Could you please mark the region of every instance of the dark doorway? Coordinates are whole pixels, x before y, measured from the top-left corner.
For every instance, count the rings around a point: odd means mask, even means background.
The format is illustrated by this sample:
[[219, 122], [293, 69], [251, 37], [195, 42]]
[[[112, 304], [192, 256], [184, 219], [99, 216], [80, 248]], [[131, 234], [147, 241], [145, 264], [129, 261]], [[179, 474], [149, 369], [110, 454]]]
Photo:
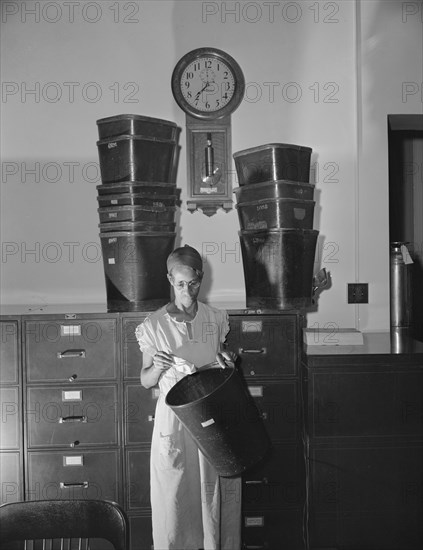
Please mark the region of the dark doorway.
[[388, 115], [389, 180], [389, 236], [390, 242], [399, 241], [407, 242], [413, 261], [413, 316], [414, 334], [417, 339], [423, 340], [423, 115]]

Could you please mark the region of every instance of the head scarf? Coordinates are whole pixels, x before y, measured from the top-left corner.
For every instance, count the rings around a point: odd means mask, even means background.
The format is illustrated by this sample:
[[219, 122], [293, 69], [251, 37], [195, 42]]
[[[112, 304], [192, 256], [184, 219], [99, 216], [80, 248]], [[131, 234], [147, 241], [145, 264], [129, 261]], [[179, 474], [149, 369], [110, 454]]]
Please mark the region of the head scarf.
[[169, 274], [173, 268], [177, 266], [186, 266], [192, 268], [192, 269], [202, 273], [203, 265], [202, 258], [198, 251], [189, 245], [185, 245], [185, 246], [175, 249], [169, 256], [167, 260], [167, 269]]

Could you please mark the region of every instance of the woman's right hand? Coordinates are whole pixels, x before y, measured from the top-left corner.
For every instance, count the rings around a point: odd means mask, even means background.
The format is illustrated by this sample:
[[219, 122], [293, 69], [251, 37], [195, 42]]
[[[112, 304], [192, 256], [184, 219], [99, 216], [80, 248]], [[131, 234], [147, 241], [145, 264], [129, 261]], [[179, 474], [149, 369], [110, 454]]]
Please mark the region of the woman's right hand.
[[150, 388], [156, 385], [164, 372], [174, 365], [174, 357], [173, 355], [163, 351], [158, 351], [154, 356], [144, 353], [143, 356], [143, 363], [140, 376], [141, 378], [141, 384], [146, 388]]
[[153, 357], [153, 367], [158, 371], [163, 372], [167, 370], [172, 367], [175, 363], [173, 354], [170, 354], [164, 351], [158, 351]]

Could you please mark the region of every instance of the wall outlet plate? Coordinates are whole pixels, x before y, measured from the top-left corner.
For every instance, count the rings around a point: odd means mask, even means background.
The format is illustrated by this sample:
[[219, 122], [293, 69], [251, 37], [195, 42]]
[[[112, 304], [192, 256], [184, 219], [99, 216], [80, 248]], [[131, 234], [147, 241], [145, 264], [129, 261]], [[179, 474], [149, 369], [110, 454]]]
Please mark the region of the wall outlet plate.
[[347, 295], [348, 303], [361, 304], [368, 303], [368, 283], [355, 283], [351, 284], [348, 284], [348, 290]]

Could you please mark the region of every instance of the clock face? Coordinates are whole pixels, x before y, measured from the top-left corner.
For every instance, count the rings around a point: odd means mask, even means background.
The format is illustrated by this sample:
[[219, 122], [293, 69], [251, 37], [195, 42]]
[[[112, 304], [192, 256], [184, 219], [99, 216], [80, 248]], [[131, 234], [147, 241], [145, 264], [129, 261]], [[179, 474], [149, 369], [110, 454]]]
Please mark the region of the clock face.
[[182, 73], [180, 81], [180, 91], [187, 103], [197, 110], [203, 112], [214, 112], [218, 111], [228, 104], [234, 95], [235, 89], [235, 78], [233, 73], [226, 63], [217, 58], [211, 57], [203, 57], [191, 62]]
[[172, 90], [176, 101], [185, 112], [197, 118], [219, 118], [229, 115], [239, 106], [244, 92], [245, 84], [241, 69], [234, 59], [224, 52], [210, 48], [200, 48], [185, 55], [177, 64], [172, 75]]

